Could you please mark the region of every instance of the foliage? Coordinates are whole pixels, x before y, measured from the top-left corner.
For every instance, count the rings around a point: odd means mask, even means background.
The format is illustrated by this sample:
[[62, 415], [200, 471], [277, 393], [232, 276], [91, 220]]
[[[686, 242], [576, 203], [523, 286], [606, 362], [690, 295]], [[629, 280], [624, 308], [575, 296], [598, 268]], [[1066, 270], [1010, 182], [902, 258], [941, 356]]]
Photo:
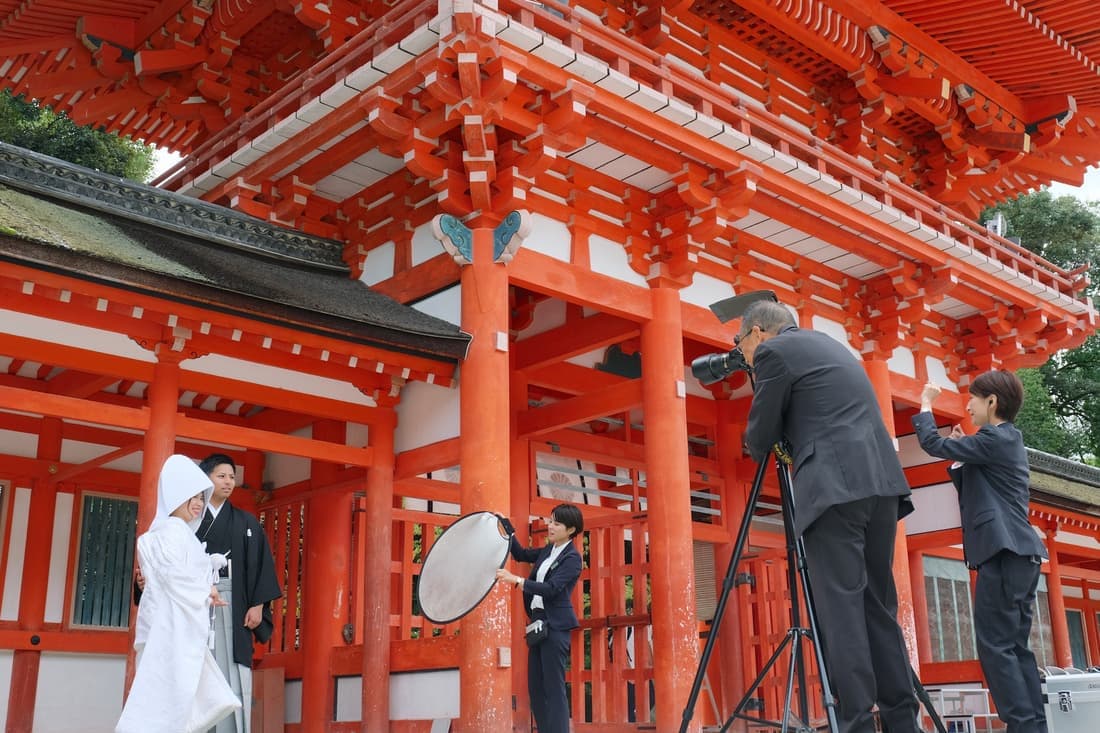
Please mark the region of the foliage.
[[155, 161], [155, 148], [90, 127], [78, 126], [64, 114], [57, 114], [33, 101], [29, 102], [20, 97], [14, 97], [6, 90], [0, 93], [0, 140], [21, 147], [103, 172], [140, 182], [146, 181], [149, 177]]
[[[1084, 460], [1100, 455], [1100, 337], [1092, 336], [1081, 347], [1056, 354], [1038, 370], [1021, 370], [1020, 376], [1025, 385], [1025, 402], [1018, 421], [1029, 446], [1055, 454]], [[1063, 267], [1070, 268], [1088, 264], [1091, 283], [1087, 292], [1095, 300], [1100, 294], [1100, 202], [1084, 203], [1071, 196], [1055, 197], [1045, 189], [1004, 203], [986, 212], [983, 218], [987, 220], [1000, 211], [1008, 223], [1008, 235], [1018, 237], [1022, 246]]]
[[1020, 429], [1027, 445], [1038, 450], [1061, 456], [1079, 455], [1079, 436], [1074, 432], [1067, 429], [1062, 423], [1041, 371], [1037, 369], [1021, 369], [1017, 373], [1024, 386], [1025, 400], [1015, 421], [1016, 426]]

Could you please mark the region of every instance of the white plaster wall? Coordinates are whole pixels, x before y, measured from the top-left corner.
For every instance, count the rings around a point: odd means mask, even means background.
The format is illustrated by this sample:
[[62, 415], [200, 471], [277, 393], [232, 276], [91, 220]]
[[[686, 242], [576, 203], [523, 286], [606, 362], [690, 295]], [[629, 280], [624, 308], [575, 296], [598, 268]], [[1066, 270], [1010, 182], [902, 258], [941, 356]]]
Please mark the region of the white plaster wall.
[[[426, 672], [390, 674], [390, 720], [449, 720], [459, 717], [459, 670], [434, 670]], [[361, 721], [362, 681], [360, 676], [338, 677], [336, 684], [336, 721]]]
[[563, 325], [566, 320], [566, 305], [564, 301], [548, 298], [537, 303], [534, 309], [531, 325], [520, 332], [518, 340], [521, 341], [527, 338]]
[[[941, 460], [928, 455], [920, 446], [915, 432], [910, 434], [899, 436], [896, 440], [898, 447], [899, 459], [904, 467], [909, 467], [927, 464]], [[941, 435], [946, 435], [948, 430], [944, 428], [940, 430]], [[901, 429], [909, 426], [899, 425]], [[945, 469], [944, 473], [945, 479], [947, 474]]]
[[816, 315], [812, 316], [812, 328], [816, 331], [822, 332], [842, 344], [858, 359], [862, 360], [862, 356], [857, 350], [853, 348], [848, 339], [844, 325], [835, 321]]
[[531, 214], [532, 231], [522, 244], [522, 249], [528, 249], [542, 253], [560, 261], [567, 262], [571, 260], [572, 238], [569, 228], [563, 223], [540, 214]]
[[401, 398], [396, 408], [398, 421], [395, 433], [395, 451], [399, 453], [459, 436], [460, 408], [459, 389], [418, 382], [409, 382], [402, 390]]
[[589, 248], [591, 271], [612, 277], [621, 281], [648, 288], [645, 278], [630, 267], [624, 245], [601, 236], [594, 235], [589, 238]]
[[301, 680], [286, 680], [284, 690], [284, 699], [285, 703], [284, 714], [284, 724], [297, 724], [301, 722], [302, 693], [302, 684]]
[[[273, 482], [275, 488], [308, 480], [310, 476], [310, 458], [274, 453], [267, 453], [264, 479]], [[289, 434], [294, 436], [308, 439], [312, 437], [312, 428], [308, 426]], [[250, 488], [259, 490], [260, 485], [252, 484]]]
[[911, 496], [916, 510], [905, 518], [906, 535], [910, 535], [961, 527], [961, 520], [956, 491], [951, 482], [915, 489]]
[[409, 305], [413, 308], [427, 314], [461, 327], [461, 285], [455, 285]]
[[680, 290], [680, 297], [683, 302], [694, 304], [707, 308], [714, 302], [731, 297], [736, 294], [731, 284], [708, 275], [700, 273], [694, 273], [691, 285]]
[[151, 363], [155, 362], [156, 358], [152, 352], [142, 348], [135, 342], [126, 336], [98, 329], [68, 324], [62, 322], [8, 310], [0, 309], [0, 332], [8, 333], [38, 340], [86, 349], [93, 348], [97, 351]]
[[606, 354], [606, 349], [603, 348], [577, 355], [566, 360], [569, 363], [590, 368], [603, 361]]
[[220, 376], [247, 382], [344, 401], [355, 404], [374, 406], [374, 401], [349, 383], [339, 380], [315, 376], [291, 370], [215, 354], [209, 355], [187, 361], [185, 371]]
[[958, 392], [958, 387], [948, 376], [946, 368], [941, 360], [931, 357], [925, 357], [925, 363], [927, 372], [928, 380], [947, 391]]
[[1073, 533], [1063, 530], [1059, 530], [1056, 537], [1056, 542], [1092, 549], [1100, 549], [1100, 541], [1093, 537]]
[[913, 378], [916, 376], [914, 357], [912, 351], [902, 347], [895, 348], [891, 356], [887, 361], [888, 369], [892, 372]]
[[394, 273], [394, 259], [396, 246], [393, 241], [389, 241], [370, 250], [363, 261], [363, 272], [359, 279], [368, 286], [376, 284], [392, 277]]
[[73, 493], [58, 492], [56, 500], [50, 556], [49, 573], [44, 618], [44, 622], [62, 622], [64, 614], [64, 596], [70, 556], [69, 549], [75, 498]]
[[[60, 462], [70, 464], [80, 464], [91, 461], [116, 450], [116, 446], [111, 446], [72, 440], [62, 440]], [[105, 468], [138, 473], [141, 471], [142, 455], [140, 450], [127, 456], [123, 457], [104, 465]], [[141, 433], [134, 433], [133, 441], [139, 441], [142, 437]]]
[[35, 458], [37, 455], [37, 436], [32, 434], [12, 431], [8, 430], [0, 430], [0, 443], [3, 447], [3, 453], [7, 455], [28, 458]]
[[41, 658], [34, 716], [34, 733], [112, 733], [122, 708], [125, 664], [125, 656], [43, 652]]
[[353, 447], [365, 447], [369, 442], [369, 426], [364, 424], [354, 423], [347, 423], [347, 433], [346, 445]]
[[10, 525], [9, 542], [6, 554], [5, 577], [2, 600], [0, 600], [0, 620], [13, 621], [18, 619], [18, 615], [24, 563], [31, 491], [29, 488], [16, 488], [12, 494], [10, 507]]
[[416, 228], [411, 239], [411, 265], [416, 266], [446, 252], [441, 243], [434, 235], [430, 220]]
[[14, 653], [10, 650], [0, 650], [0, 729], [6, 730], [7, 720], [7, 713], [8, 695], [11, 683], [11, 676]]

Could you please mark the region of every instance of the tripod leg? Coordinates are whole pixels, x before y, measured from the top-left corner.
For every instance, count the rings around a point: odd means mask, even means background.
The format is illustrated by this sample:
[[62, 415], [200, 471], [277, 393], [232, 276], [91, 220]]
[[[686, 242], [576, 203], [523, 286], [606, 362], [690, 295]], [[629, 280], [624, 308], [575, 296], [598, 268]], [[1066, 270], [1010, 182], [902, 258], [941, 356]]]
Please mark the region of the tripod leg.
[[922, 684], [915, 670], [911, 666], [910, 669], [915, 690], [918, 698], [924, 706], [938, 733], [948, 733], [941, 717], [935, 708], [929, 694]]
[[[770, 672], [786, 647], [793, 642], [797, 642], [796, 635], [798, 630], [792, 629], [787, 632], [782, 642], [775, 649], [745, 693], [719, 732], [725, 733], [734, 720], [739, 718], [767, 724], [771, 721], [750, 718], [741, 714], [748, 702]], [[771, 727], [778, 727], [779, 723], [771, 724]]]
[[[806, 559], [805, 547], [802, 539], [799, 535], [794, 541], [794, 555], [791, 561], [796, 564], [800, 585], [791, 587], [792, 605], [797, 605], [798, 601], [797, 596], [800, 589], [805, 604], [815, 658], [817, 662], [823, 697], [823, 701], [829, 728], [832, 733], [839, 733], [839, 727], [834, 699], [825, 660], [816, 611], [813, 600]], [[784, 521], [787, 531], [793, 535], [793, 523], [794, 511], [793, 490], [788, 466], [780, 461], [777, 468], [784, 511]]]
[[711, 622], [711, 629], [702, 652], [690, 693], [682, 715], [680, 733], [686, 733], [691, 721], [718, 635], [719, 624], [724, 615], [730, 593], [735, 585], [736, 570], [741, 560], [748, 538], [755, 507], [762, 490], [767, 464], [766, 459], [758, 465], [750, 494], [723, 582], [722, 589], [716, 605], [715, 615]]
[[[789, 475], [785, 464], [777, 460], [776, 467], [781, 493], [781, 502], [784, 518], [784, 531], [786, 540], [788, 585], [791, 599], [791, 627], [802, 630], [802, 613], [799, 601], [799, 572], [804, 564], [798, 550], [799, 540], [794, 531], [793, 524], [794, 509], [792, 493], [783, 489], [785, 477], [789, 489]], [[792, 679], [795, 674], [799, 682], [799, 706], [800, 720], [808, 726], [810, 714], [806, 683], [806, 673], [804, 657], [799, 653], [792, 655]], [[786, 704], [786, 710], [791, 710], [791, 703], [789, 698]], [[799, 639], [799, 652], [801, 651], [801, 639]], [[809, 605], [807, 597], [807, 610]]]

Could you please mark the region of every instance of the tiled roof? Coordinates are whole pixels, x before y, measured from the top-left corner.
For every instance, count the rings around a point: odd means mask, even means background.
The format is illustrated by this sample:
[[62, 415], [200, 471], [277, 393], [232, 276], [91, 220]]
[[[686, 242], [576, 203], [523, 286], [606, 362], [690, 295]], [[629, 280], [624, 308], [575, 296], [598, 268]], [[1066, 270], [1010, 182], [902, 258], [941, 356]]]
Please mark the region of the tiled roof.
[[469, 340], [454, 324], [426, 315], [378, 293], [353, 278], [340, 258], [343, 244], [287, 229], [189, 197], [138, 184], [0, 143], [0, 257], [174, 298], [353, 341], [370, 342], [413, 353], [452, 359], [462, 358]]

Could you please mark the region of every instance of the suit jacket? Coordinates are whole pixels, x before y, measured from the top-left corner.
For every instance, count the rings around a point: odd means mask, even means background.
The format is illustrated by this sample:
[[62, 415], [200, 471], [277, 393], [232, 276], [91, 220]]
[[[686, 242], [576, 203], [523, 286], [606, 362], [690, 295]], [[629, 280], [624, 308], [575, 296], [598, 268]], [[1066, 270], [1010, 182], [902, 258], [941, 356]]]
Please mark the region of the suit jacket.
[[[262, 527], [255, 516], [225, 501], [216, 519], [211, 522], [211, 512], [207, 509], [196, 533], [197, 537], [206, 544], [206, 552], [227, 553], [232, 567], [232, 594], [229, 600], [233, 627], [233, 658], [239, 664], [251, 666], [253, 658], [253, 638], [262, 644], [270, 640], [273, 630], [272, 602], [282, 596], [271, 549]], [[244, 627], [244, 616], [251, 606], [263, 604], [261, 624], [252, 630]]]
[[977, 567], [1002, 550], [1009, 550], [1017, 554], [1047, 557], [1046, 549], [1028, 521], [1029, 485], [1029, 470], [1026, 451], [1020, 431], [1011, 423], [1006, 422], [996, 426], [985, 424], [974, 435], [953, 439], [940, 436], [931, 413], [922, 412], [913, 416], [912, 422], [921, 446], [930, 456], [961, 462], [961, 466], [949, 468], [948, 472], [958, 492], [963, 533], [964, 555], [968, 564]]
[[536, 577], [538, 568], [551, 552], [552, 546], [548, 544], [541, 548], [524, 548], [513, 535], [511, 539], [510, 551], [513, 558], [521, 562], [532, 563], [531, 571], [524, 585], [524, 605], [527, 615], [531, 617], [531, 603], [534, 595], [542, 595], [547, 623], [552, 629], [566, 631], [579, 627], [571, 599], [571, 593], [578, 580], [582, 566], [582, 557], [572, 541], [567, 544], [548, 571], [543, 582], [537, 582]]
[[874, 390], [863, 366], [844, 345], [824, 334], [791, 326], [757, 346], [754, 358], [755, 389], [744, 440], [754, 460], [763, 461], [775, 445], [786, 437], [793, 457], [794, 530], [800, 535], [831, 506], [875, 496], [902, 496], [899, 517], [912, 511], [909, 488], [891, 438], [885, 426]]

